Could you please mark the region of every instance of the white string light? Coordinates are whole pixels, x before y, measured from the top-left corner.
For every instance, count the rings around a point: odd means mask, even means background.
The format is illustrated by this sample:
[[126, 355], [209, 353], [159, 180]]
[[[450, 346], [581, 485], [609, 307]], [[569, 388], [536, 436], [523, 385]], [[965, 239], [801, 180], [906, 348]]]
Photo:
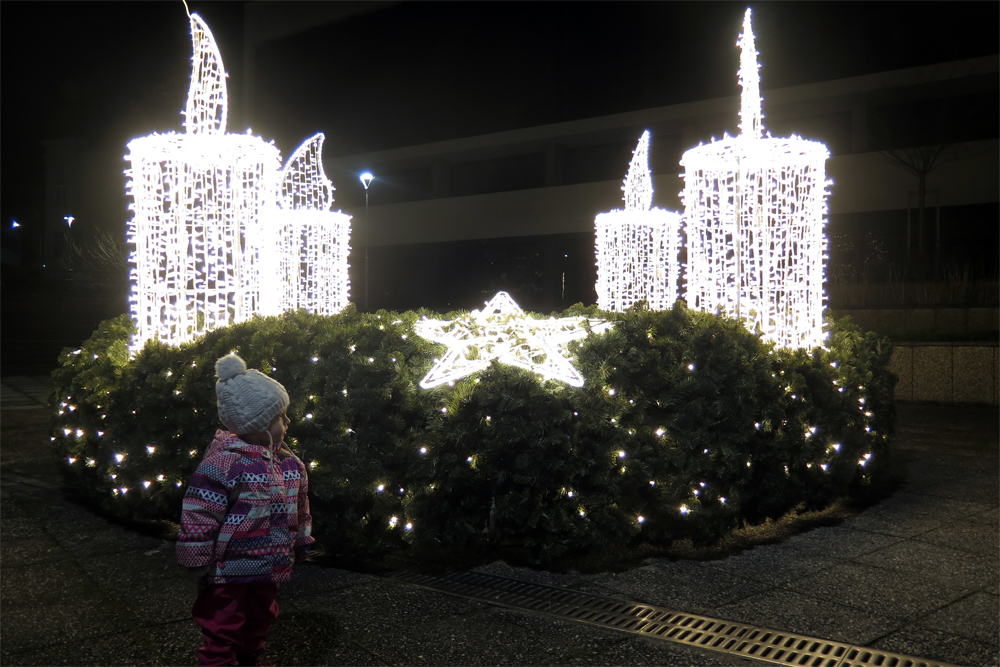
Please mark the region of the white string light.
[[424, 319], [416, 321], [415, 330], [420, 336], [446, 345], [449, 349], [434, 365], [420, 383], [421, 388], [428, 389], [485, 370], [494, 358], [503, 363], [520, 367], [549, 379], [559, 380], [573, 386], [582, 386], [585, 380], [571, 362], [568, 351], [563, 347], [571, 341], [585, 337], [589, 332], [584, 327], [585, 321], [594, 333], [606, 332], [613, 324], [580, 317], [539, 320], [528, 317], [506, 292], [500, 291], [490, 300], [482, 311], [475, 310], [452, 321]]
[[198, 15], [192, 15], [193, 67], [185, 115], [185, 134], [155, 134], [130, 141], [127, 191], [134, 199], [127, 240], [134, 245], [130, 309], [137, 331], [130, 346], [134, 353], [150, 338], [176, 344], [186, 342], [211, 329], [246, 320], [261, 309], [256, 225], [274, 203], [281, 156], [276, 148], [255, 136], [226, 134], [227, 98], [223, 63], [211, 31]]
[[291, 156], [281, 174], [276, 221], [263, 232], [277, 239], [277, 255], [265, 258], [262, 254], [262, 274], [276, 277], [273, 281], [262, 280], [262, 297], [264, 301], [264, 311], [271, 314], [301, 308], [318, 315], [331, 315], [340, 312], [349, 302], [349, 286], [348, 263], [351, 215], [329, 210], [333, 202], [333, 186], [323, 170], [322, 159], [323, 133], [318, 133], [303, 143]]
[[623, 311], [644, 298], [651, 310], [665, 310], [671, 308], [678, 296], [679, 265], [678, 260], [680, 217], [678, 213], [652, 207], [653, 187], [648, 165], [649, 132], [645, 131], [639, 139], [623, 185], [625, 208], [599, 214], [595, 219], [597, 271], [598, 277], [596, 288], [599, 308], [611, 311]]
[[826, 242], [824, 231], [827, 190], [825, 163], [830, 153], [824, 144], [795, 137], [780, 139], [763, 136], [758, 64], [748, 8], [739, 45], [742, 49], [739, 77], [742, 88], [740, 134], [685, 151], [681, 163], [685, 168], [684, 202], [687, 238], [687, 306], [704, 311], [722, 311], [743, 319], [750, 329], [759, 324], [763, 338], [787, 347], [814, 347], [822, 344]]

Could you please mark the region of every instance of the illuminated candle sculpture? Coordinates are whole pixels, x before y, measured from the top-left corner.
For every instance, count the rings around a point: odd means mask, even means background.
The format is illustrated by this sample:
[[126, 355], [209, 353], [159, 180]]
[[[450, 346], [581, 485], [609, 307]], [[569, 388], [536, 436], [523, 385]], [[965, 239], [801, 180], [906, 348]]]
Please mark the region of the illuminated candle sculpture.
[[349, 298], [348, 262], [351, 215], [329, 210], [333, 202], [333, 186], [325, 174], [322, 164], [322, 148], [325, 137], [321, 132], [306, 141], [291, 156], [281, 175], [280, 190], [274, 224], [265, 230], [276, 242], [277, 251], [273, 260], [265, 249], [261, 254], [263, 274], [277, 276], [277, 293], [262, 280], [262, 295], [265, 312], [272, 313], [301, 308], [318, 315], [332, 315], [343, 309]]
[[812, 347], [822, 344], [826, 240], [824, 230], [827, 191], [824, 165], [830, 154], [825, 145], [793, 136], [785, 140], [763, 135], [757, 56], [748, 8], [738, 46], [742, 48], [740, 79], [742, 89], [740, 135], [693, 148], [683, 154], [685, 188], [683, 194], [687, 240], [687, 305], [698, 310], [726, 312], [744, 320], [750, 330], [759, 325], [763, 339], [788, 347]]
[[598, 215], [595, 220], [597, 269], [598, 279], [596, 286], [599, 308], [611, 311], [623, 311], [644, 298], [651, 310], [665, 310], [672, 307], [678, 295], [678, 262], [680, 215], [674, 212], [651, 207], [653, 193], [652, 182], [648, 166], [649, 131], [645, 131], [639, 140], [623, 185], [625, 208]]
[[226, 76], [220, 53], [210, 30], [200, 17], [192, 14], [193, 67], [185, 114], [185, 133], [152, 134], [129, 142], [128, 192], [133, 198], [134, 217], [129, 225], [128, 241], [136, 246], [130, 260], [135, 265], [132, 274], [131, 313], [137, 329], [130, 348], [135, 351], [152, 338], [176, 345], [191, 340], [211, 329], [245, 320], [260, 310], [258, 224], [275, 201], [281, 156], [276, 148], [255, 136], [226, 134], [227, 108]]

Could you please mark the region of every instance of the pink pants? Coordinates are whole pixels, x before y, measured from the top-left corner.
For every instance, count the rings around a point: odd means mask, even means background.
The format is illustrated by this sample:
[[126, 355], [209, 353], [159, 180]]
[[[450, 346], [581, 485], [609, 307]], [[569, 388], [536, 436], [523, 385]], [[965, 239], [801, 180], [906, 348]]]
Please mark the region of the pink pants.
[[237, 665], [238, 658], [251, 661], [263, 651], [265, 640], [280, 610], [275, 599], [280, 585], [274, 583], [258, 583], [254, 584], [210, 584], [200, 590], [192, 611], [195, 621], [202, 629], [204, 636], [204, 645], [197, 652], [200, 665]]

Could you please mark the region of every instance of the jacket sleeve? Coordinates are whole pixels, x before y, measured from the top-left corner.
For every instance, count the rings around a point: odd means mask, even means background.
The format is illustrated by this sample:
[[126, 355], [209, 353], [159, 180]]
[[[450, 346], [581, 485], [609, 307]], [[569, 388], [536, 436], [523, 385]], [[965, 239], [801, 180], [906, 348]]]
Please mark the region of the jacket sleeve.
[[297, 510], [298, 530], [294, 548], [297, 549], [303, 549], [312, 545], [315, 541], [311, 534], [312, 524], [312, 519], [308, 495], [308, 475], [303, 461], [299, 460], [300, 474], [300, 481], [297, 499]]
[[224, 473], [216, 466], [203, 462], [191, 477], [183, 502], [181, 520], [177, 543], [177, 560], [180, 565], [190, 568], [199, 568], [211, 565], [215, 562], [215, 544], [228, 511], [228, 488], [225, 483]]

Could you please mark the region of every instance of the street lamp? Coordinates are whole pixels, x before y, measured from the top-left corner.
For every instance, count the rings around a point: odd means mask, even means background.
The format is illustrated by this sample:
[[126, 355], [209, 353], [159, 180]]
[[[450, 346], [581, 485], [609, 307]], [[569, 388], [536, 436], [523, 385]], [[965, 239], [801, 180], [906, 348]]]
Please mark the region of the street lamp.
[[370, 228], [368, 208], [368, 190], [371, 183], [374, 179], [373, 175], [369, 172], [365, 172], [360, 175], [360, 179], [365, 189], [366, 213], [365, 228], [365, 280], [365, 294], [364, 307], [367, 312], [369, 308], [369, 300], [368, 298], [369, 290], [368, 251]]

